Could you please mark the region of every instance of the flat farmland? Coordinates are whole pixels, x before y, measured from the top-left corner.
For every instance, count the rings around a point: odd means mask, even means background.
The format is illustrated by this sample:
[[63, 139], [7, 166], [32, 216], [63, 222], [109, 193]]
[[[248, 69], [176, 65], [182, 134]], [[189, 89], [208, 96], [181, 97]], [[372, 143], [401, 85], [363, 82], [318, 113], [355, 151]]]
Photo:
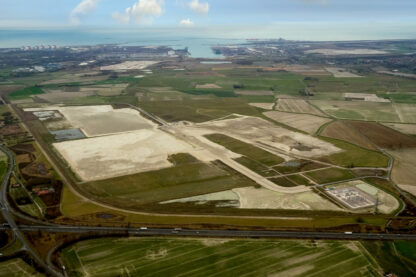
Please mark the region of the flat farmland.
[[314, 134], [321, 126], [328, 122], [332, 120], [332, 119], [316, 116], [304, 114], [298, 114], [290, 113], [275, 111], [270, 111], [263, 114], [276, 121], [297, 129], [306, 132], [310, 134]]
[[337, 168], [327, 168], [329, 169], [324, 169], [316, 171], [310, 172], [305, 173], [305, 175], [311, 178], [317, 182], [317, 183], [322, 184], [338, 181], [350, 179], [356, 177], [350, 171]]
[[181, 121], [202, 122], [226, 116], [235, 113], [247, 115], [252, 115], [256, 116], [261, 114], [256, 108], [237, 98], [213, 98], [215, 99], [195, 100], [188, 99], [168, 101], [139, 102], [138, 106], [160, 117], [169, 122]]
[[337, 147], [344, 150], [344, 152], [332, 154], [332, 155], [325, 157], [322, 159], [332, 163], [339, 166], [348, 167], [380, 167], [387, 168], [389, 158], [380, 152], [363, 148], [347, 142], [335, 139], [325, 137], [321, 137], [322, 139], [330, 142]]
[[335, 92], [346, 92], [353, 93], [357, 92], [362, 93], [372, 93], [395, 92], [411, 92], [416, 91], [416, 80], [378, 74], [372, 74], [359, 78], [338, 78], [331, 76], [315, 76], [315, 77], [305, 81], [310, 91], [315, 93], [328, 92], [332, 93]]
[[391, 103], [366, 102], [364, 101], [336, 101], [316, 100], [312, 100], [311, 103], [317, 106], [322, 110], [331, 115], [338, 118], [343, 119], [363, 120], [372, 121], [400, 122], [402, 121], [394, 108]]
[[411, 149], [405, 149], [393, 151], [388, 152], [394, 157], [394, 161], [392, 173], [392, 177], [393, 181], [399, 185], [403, 189], [411, 193], [416, 196], [416, 182], [415, 184], [416, 176], [416, 148]]
[[335, 121], [326, 126], [324, 130], [319, 134], [326, 137], [328, 137], [346, 141], [371, 150], [376, 150], [376, 147], [371, 143], [369, 139], [362, 134], [358, 132], [358, 130], [354, 128], [350, 125], [343, 121]]
[[273, 277], [282, 276], [382, 276], [377, 264], [371, 262], [366, 252], [359, 242], [349, 241], [340, 242], [336, 241], [320, 242], [313, 242], [302, 240], [285, 241], [281, 240], [247, 240], [209, 239], [130, 238], [128, 239], [106, 238], [82, 241], [65, 248], [61, 253], [63, 262], [70, 276], [196, 276], [269, 276]]
[[391, 123], [382, 123], [386, 126], [396, 130], [405, 134], [416, 135], [416, 124], [409, 124]]
[[303, 113], [317, 115], [321, 116], [325, 116], [322, 112], [317, 109], [304, 100], [300, 99], [285, 99], [281, 98], [283, 99], [278, 99], [276, 108], [275, 109], [280, 111], [298, 113]]
[[3, 277], [24, 277], [28, 276], [33, 277], [38, 277], [45, 276], [42, 274], [37, 272], [36, 270], [19, 258], [14, 258], [16, 259], [11, 259], [6, 261], [0, 262], [0, 276]]
[[394, 109], [395, 107], [397, 113], [401, 119], [401, 122], [406, 123], [416, 123], [416, 105], [414, 104], [401, 104], [395, 103], [394, 105]]
[[376, 123], [369, 122], [349, 121], [346, 123], [351, 126], [366, 137], [373, 143], [381, 148], [386, 149], [394, 149], [409, 148], [416, 147], [416, 139], [412, 137], [408, 136], [397, 131], [380, 124]]

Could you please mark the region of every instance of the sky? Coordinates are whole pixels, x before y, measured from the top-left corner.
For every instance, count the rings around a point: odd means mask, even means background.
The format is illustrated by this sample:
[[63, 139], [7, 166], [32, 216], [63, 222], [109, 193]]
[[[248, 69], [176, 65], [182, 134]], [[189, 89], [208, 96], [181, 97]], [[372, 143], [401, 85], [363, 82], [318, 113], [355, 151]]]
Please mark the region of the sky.
[[19, 29], [38, 28], [87, 28], [128, 29], [143, 30], [161, 28], [189, 29], [212, 28], [219, 32], [221, 28], [236, 29], [241, 30], [247, 28], [246, 34], [255, 36], [257, 31], [260, 33], [275, 27], [297, 25], [298, 29], [316, 27], [315, 29], [340, 25], [349, 26], [353, 28], [376, 29], [380, 30], [387, 29], [392, 33], [399, 31], [408, 32], [413, 35], [416, 29], [416, 0], [0, 0], [0, 29], [21, 28]]

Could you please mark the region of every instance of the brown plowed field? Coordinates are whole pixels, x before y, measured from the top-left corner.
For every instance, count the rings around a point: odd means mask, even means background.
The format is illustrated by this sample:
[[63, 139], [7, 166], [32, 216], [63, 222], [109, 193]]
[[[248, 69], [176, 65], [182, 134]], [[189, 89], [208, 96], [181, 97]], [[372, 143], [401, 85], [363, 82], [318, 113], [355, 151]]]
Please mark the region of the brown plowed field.
[[361, 134], [354, 128], [343, 121], [336, 121], [331, 123], [322, 131], [321, 135], [332, 138], [343, 140], [371, 150], [376, 150], [375, 146], [363, 135]]
[[395, 150], [396, 149], [409, 148], [416, 147], [416, 139], [409, 136], [403, 134], [397, 131], [377, 123], [353, 121], [349, 121], [347, 124], [351, 126], [359, 132], [364, 135], [376, 145], [382, 148]]

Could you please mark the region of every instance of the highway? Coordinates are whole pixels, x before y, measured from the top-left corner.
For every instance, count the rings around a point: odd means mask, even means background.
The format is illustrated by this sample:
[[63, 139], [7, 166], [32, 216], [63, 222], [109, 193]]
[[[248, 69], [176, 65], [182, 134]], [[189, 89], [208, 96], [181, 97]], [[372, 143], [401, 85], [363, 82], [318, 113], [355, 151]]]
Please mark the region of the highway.
[[30, 220], [34, 225], [17, 225], [12, 215], [14, 211], [9, 205], [7, 199], [7, 185], [10, 178], [14, 171], [15, 163], [13, 154], [4, 146], [0, 145], [0, 150], [4, 152], [8, 157], [8, 170], [3, 180], [0, 195], [0, 202], [2, 214], [7, 221], [8, 225], [0, 226], [0, 230], [12, 230], [16, 239], [20, 240], [23, 246], [21, 250], [25, 251], [31, 255], [34, 260], [48, 272], [51, 276], [63, 276], [61, 273], [55, 270], [50, 260], [51, 253], [48, 254], [49, 258], [46, 264], [31, 247], [24, 238], [22, 231], [27, 232], [35, 232], [42, 231], [56, 233], [72, 233], [102, 235], [123, 235], [127, 234], [137, 236], [161, 236], [184, 237], [220, 237], [243, 238], [265, 238], [288, 239], [324, 239], [337, 240], [341, 239], [356, 240], [399, 240], [416, 241], [416, 235], [406, 234], [378, 233], [366, 233], [314, 232], [290, 231], [275, 231], [255, 230], [251, 231], [241, 230], [219, 230], [197, 229], [184, 229], [178, 228], [172, 229], [150, 228], [145, 227], [137, 228], [128, 227], [76, 226], [52, 224], [38, 220]]
[[220, 230], [198, 229], [183, 229], [179, 228], [171, 229], [149, 228], [145, 227], [138, 228], [126, 227], [100, 227], [78, 226], [68, 226], [64, 225], [54, 226], [47, 226], [41, 225], [37, 226], [27, 225], [20, 225], [19, 229], [23, 231], [30, 232], [45, 231], [49, 232], [84, 233], [112, 234], [129, 233], [130, 235], [147, 236], [164, 236], [187, 237], [221, 237], [244, 238], [280, 238], [303, 239], [332, 239], [337, 240], [341, 239], [358, 240], [399, 240], [416, 241], [416, 234], [377, 233], [356, 233], [328, 232], [286, 231], [244, 230]]
[[31, 247], [26, 241], [22, 233], [20, 227], [16, 223], [11, 213], [11, 209], [8, 203], [7, 198], [7, 185], [11, 175], [13, 172], [15, 163], [13, 154], [7, 150], [4, 146], [0, 145], [0, 150], [4, 152], [8, 157], [8, 169], [2, 181], [0, 193], [0, 197], [1, 211], [8, 224], [13, 232], [15, 236], [22, 244], [22, 250], [28, 252], [37, 263], [41, 266], [49, 273], [54, 276], [64, 276], [47, 265], [38, 255]]

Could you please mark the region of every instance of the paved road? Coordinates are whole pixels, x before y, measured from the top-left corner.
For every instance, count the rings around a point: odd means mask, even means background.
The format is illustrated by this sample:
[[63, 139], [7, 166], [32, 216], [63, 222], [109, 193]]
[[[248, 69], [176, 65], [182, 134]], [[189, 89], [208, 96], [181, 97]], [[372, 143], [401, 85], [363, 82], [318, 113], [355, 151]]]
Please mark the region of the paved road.
[[6, 174], [2, 182], [0, 193], [0, 197], [1, 211], [4, 217], [17, 239], [21, 241], [22, 245], [22, 250], [28, 252], [37, 263], [41, 266], [49, 273], [54, 276], [62, 276], [62, 274], [56, 271], [52, 268], [45, 264], [44, 262], [31, 247], [26, 241], [22, 233], [20, 227], [16, 223], [11, 213], [11, 209], [8, 203], [7, 198], [7, 185], [14, 168], [15, 160], [14, 162], [14, 157], [4, 146], [0, 145], [0, 150], [4, 152], [8, 157], [8, 169]]
[[219, 160], [225, 164], [229, 167], [233, 169], [267, 189], [278, 192], [287, 193], [299, 193], [309, 191], [311, 189], [305, 186], [289, 187], [283, 187], [276, 184], [264, 177], [246, 167], [229, 157], [227, 153], [223, 149], [214, 146], [203, 141], [196, 136], [192, 135], [191, 132], [187, 132], [181, 128], [177, 128], [173, 126], [166, 128], [160, 128], [160, 130], [164, 131], [192, 145], [198, 149], [205, 149], [204, 154], [205, 158], [209, 155], [212, 160]]
[[340, 239], [363, 240], [403, 240], [416, 241], [416, 234], [403, 234], [381, 233], [351, 233], [329, 232], [310, 232], [288, 231], [264, 231], [260, 230], [256, 231], [232, 230], [217, 230], [195, 229], [182, 229], [178, 228], [174, 229], [142, 228], [112, 227], [99, 227], [77, 226], [45, 226], [41, 225], [37, 226], [22, 225], [19, 226], [20, 230], [30, 232], [44, 231], [53, 232], [84, 233], [92, 232], [101, 234], [127, 232], [134, 235], [168, 236], [197, 237], [229, 237], [252, 238], [286, 238], [309, 239]]

